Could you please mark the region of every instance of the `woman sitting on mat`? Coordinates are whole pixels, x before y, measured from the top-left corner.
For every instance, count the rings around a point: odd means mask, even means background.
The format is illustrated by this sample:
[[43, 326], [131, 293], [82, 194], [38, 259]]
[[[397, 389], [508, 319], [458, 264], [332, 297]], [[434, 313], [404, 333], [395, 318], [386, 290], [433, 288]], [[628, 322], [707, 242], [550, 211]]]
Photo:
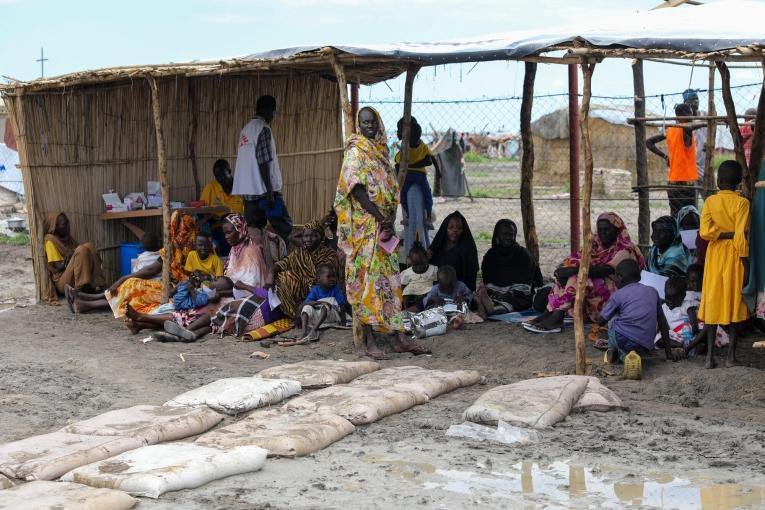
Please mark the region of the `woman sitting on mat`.
[[457, 273], [457, 280], [464, 282], [473, 293], [476, 289], [476, 282], [479, 265], [476, 245], [467, 222], [463, 215], [458, 211], [454, 211], [444, 219], [429, 248], [430, 263], [438, 267], [445, 265], [453, 266]]
[[649, 254], [647, 262], [647, 271], [666, 277], [679, 276], [685, 276], [691, 260], [690, 252], [683, 243], [676, 219], [669, 216], [662, 216], [651, 223], [652, 231], [651, 238], [653, 242]]
[[[631, 240], [623, 220], [616, 213], [603, 213], [597, 219], [597, 231], [592, 240], [589, 274], [585, 290], [585, 314], [592, 321], [597, 320], [605, 303], [616, 289], [615, 268], [623, 260], [632, 259], [637, 261], [641, 269], [645, 267], [645, 261], [639, 249]], [[574, 304], [581, 253], [575, 253], [568, 257], [555, 272], [555, 284], [548, 297], [548, 309], [542, 316], [523, 324], [527, 330], [537, 333], [553, 333], [561, 331], [566, 313], [570, 314]]]
[[[162, 273], [162, 254], [154, 262], [146, 265], [134, 273], [120, 278], [105, 292], [99, 293], [70, 292], [69, 302], [73, 312], [80, 313], [96, 310], [112, 309], [115, 318], [122, 318], [126, 316], [128, 304], [139, 313], [148, 314], [155, 312], [162, 303], [162, 282], [154, 278]], [[173, 252], [170, 270], [172, 283], [187, 279], [185, 268], [186, 256], [194, 249], [197, 235], [196, 223], [192, 217], [180, 211], [174, 211], [171, 217], [170, 236]], [[133, 330], [133, 326], [129, 319], [126, 324]]]
[[98, 292], [105, 284], [100, 258], [97, 253], [95, 246], [91, 243], [78, 244], [76, 240], [71, 236], [69, 219], [64, 212], [55, 212], [47, 215], [45, 228], [44, 247], [48, 271], [52, 284], [44, 301], [58, 304], [57, 294], [65, 294], [67, 287], [78, 290], [82, 289], [91, 292]]
[[509, 219], [501, 219], [495, 225], [490, 248], [484, 256], [481, 266], [483, 284], [478, 286], [476, 293], [477, 311], [483, 318], [492, 315], [526, 310], [531, 308], [534, 289], [543, 286], [542, 275], [538, 264], [532, 254], [516, 241], [517, 225]]
[[315, 282], [316, 276], [316, 268], [320, 265], [328, 265], [338, 271], [338, 259], [336, 251], [324, 245], [324, 227], [321, 222], [315, 221], [305, 225], [302, 236], [302, 246], [293, 250], [287, 257], [275, 263], [271, 270], [271, 279], [275, 284], [275, 289], [281, 303], [282, 310], [288, 318], [299, 318], [301, 305], [310, 291]]

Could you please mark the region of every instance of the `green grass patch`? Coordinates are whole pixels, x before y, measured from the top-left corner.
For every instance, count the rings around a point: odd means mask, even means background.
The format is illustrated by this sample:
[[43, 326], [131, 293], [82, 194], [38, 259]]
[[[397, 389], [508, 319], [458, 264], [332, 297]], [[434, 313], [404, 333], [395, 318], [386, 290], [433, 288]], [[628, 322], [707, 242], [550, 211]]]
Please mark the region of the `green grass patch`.
[[492, 233], [491, 232], [483, 231], [479, 231], [474, 237], [475, 240], [479, 242], [491, 242], [492, 237]]
[[31, 242], [28, 234], [22, 234], [12, 235], [0, 234], [0, 245], [21, 246], [30, 246]]
[[467, 163], [486, 163], [491, 161], [490, 159], [479, 154], [474, 152], [465, 152], [464, 155], [464, 161]]
[[736, 160], [735, 155], [729, 154], [717, 154], [713, 156], [713, 167], [716, 172], [719, 167], [724, 161], [731, 160]]

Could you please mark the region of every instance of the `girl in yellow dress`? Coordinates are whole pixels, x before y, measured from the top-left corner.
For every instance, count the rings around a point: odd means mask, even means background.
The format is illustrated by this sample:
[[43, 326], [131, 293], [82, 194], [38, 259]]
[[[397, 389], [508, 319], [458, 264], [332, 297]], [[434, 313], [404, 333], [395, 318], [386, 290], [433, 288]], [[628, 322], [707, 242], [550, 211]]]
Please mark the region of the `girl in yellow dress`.
[[701, 302], [698, 312], [698, 319], [704, 322], [707, 342], [706, 368], [714, 368], [715, 364], [713, 352], [716, 333], [718, 325], [730, 325], [730, 342], [725, 366], [734, 366], [736, 361], [737, 324], [747, 319], [748, 311], [743, 299], [742, 291], [744, 283], [745, 265], [749, 250], [746, 234], [749, 222], [750, 202], [735, 191], [742, 180], [742, 167], [734, 160], [723, 162], [719, 168], [717, 182], [720, 192], [705, 201], [701, 214], [700, 235], [702, 239], [710, 241], [706, 255]]

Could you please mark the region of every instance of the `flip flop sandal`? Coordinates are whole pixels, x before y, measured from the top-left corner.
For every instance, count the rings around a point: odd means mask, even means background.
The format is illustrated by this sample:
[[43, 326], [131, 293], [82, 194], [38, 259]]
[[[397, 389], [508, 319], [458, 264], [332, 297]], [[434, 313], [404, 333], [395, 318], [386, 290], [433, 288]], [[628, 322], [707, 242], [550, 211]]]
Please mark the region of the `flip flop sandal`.
[[388, 360], [391, 358], [386, 353], [382, 352], [378, 354], [374, 354], [367, 352], [366, 355], [367, 356], [376, 361], [384, 360]]
[[596, 340], [598, 341], [594, 341], [593, 344], [594, 347], [599, 350], [604, 351], [608, 349], [608, 341], [601, 338], [600, 338]]
[[76, 313], [74, 309], [73, 302], [72, 294], [74, 290], [70, 285], [65, 285], [64, 293], [68, 308], [71, 313], [74, 314]]
[[561, 327], [553, 328], [547, 328], [534, 324], [523, 323], [523, 328], [532, 333], [545, 334], [559, 333], [563, 330]]
[[187, 329], [182, 327], [175, 322], [167, 320], [164, 324], [164, 328], [165, 332], [169, 333], [186, 341], [195, 341], [195, 336], [193, 332]]
[[183, 339], [175, 335], [165, 332], [161, 331], [157, 331], [150, 335], [153, 339], [159, 342], [165, 343], [170, 342], [183, 342]]

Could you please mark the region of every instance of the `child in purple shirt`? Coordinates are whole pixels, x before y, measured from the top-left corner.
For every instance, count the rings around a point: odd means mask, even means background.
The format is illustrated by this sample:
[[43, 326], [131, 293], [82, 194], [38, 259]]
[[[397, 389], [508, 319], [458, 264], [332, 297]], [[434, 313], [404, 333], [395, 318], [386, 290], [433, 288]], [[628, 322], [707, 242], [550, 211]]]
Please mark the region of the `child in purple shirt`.
[[615, 363], [623, 360], [625, 355], [631, 351], [644, 354], [654, 349], [657, 326], [662, 336], [665, 353], [668, 360], [677, 360], [681, 358], [680, 350], [670, 349], [668, 324], [662, 310], [659, 296], [656, 290], [640, 283], [640, 267], [634, 259], [627, 259], [618, 264], [615, 271], [616, 282], [618, 290], [613, 293], [601, 312], [602, 323], [608, 322], [608, 347], [607, 358], [609, 363]]

